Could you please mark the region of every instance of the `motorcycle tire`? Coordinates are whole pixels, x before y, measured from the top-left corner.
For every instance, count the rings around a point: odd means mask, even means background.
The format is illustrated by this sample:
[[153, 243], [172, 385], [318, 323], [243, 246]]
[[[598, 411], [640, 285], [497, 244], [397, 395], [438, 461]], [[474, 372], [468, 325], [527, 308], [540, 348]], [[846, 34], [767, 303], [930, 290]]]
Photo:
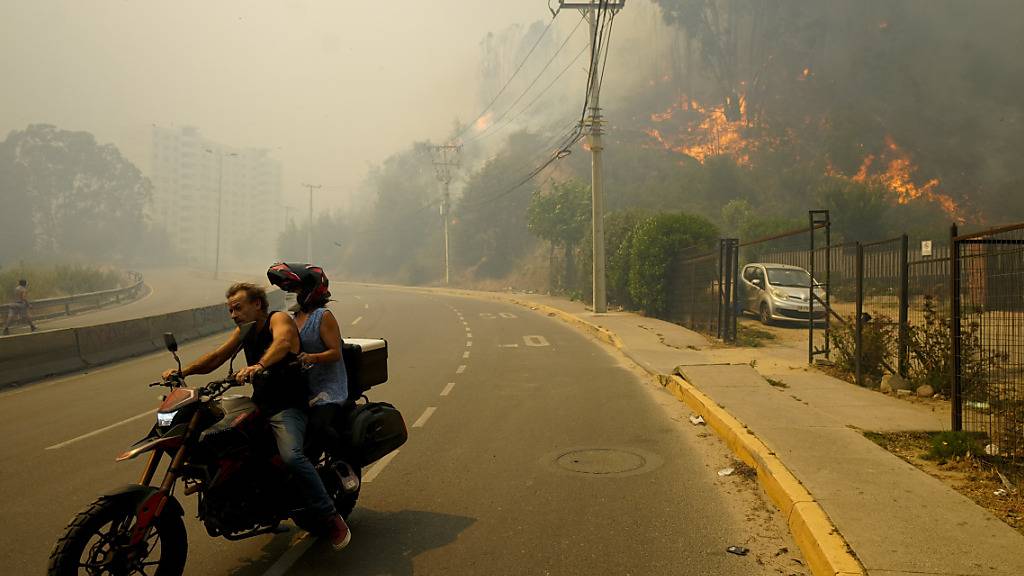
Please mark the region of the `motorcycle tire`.
[[[176, 514], [164, 514], [156, 521], [154, 536], [159, 542], [159, 560], [157, 564], [148, 556], [142, 560], [146, 565], [140, 566], [118, 558], [118, 552], [125, 552], [123, 547], [119, 549], [109, 543], [110, 538], [126, 541], [130, 537], [135, 511], [135, 501], [129, 498], [101, 497], [73, 518], [51, 552], [47, 572], [47, 576], [72, 576], [102, 574], [141, 574], [160, 576], [179, 576], [183, 574], [187, 556], [187, 533], [182, 518]], [[157, 550], [152, 538], [146, 541], [147, 548], [151, 553]], [[82, 564], [90, 564], [95, 567], [91, 570]], [[90, 545], [98, 537], [98, 541]]]

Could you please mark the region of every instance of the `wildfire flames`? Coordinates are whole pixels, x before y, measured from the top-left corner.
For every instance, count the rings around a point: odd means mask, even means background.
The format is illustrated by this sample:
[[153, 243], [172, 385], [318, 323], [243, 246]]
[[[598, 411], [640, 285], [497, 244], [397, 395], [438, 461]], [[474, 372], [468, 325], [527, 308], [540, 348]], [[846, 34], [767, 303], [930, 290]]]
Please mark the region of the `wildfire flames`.
[[[740, 100], [740, 119], [731, 121], [727, 118], [724, 106], [704, 107], [695, 101], [684, 98], [663, 111], [652, 113], [649, 120], [662, 125], [671, 121], [681, 126], [674, 133], [653, 127], [644, 131], [663, 148], [691, 157], [703, 164], [709, 156], [730, 155], [739, 165], [750, 165], [750, 155], [761, 146], [771, 144], [743, 136], [748, 125], [745, 99]], [[885, 136], [885, 150], [877, 156], [870, 154], [864, 158], [856, 174], [850, 177], [840, 173], [829, 164], [826, 174], [847, 178], [856, 182], [872, 182], [880, 184], [893, 193], [897, 204], [905, 205], [916, 200], [928, 201], [941, 207], [945, 213], [958, 222], [965, 221], [960, 208], [951, 197], [938, 191], [940, 180], [932, 178], [920, 186], [915, 183], [913, 177], [917, 169], [908, 153], [897, 145], [891, 136]], [[802, 73], [806, 77], [812, 73], [806, 68]]]
[[[740, 102], [741, 120], [731, 121], [726, 116], [724, 106], [706, 108], [693, 101], [682, 99], [663, 112], [651, 114], [650, 118], [652, 122], [662, 123], [673, 119], [678, 110], [687, 113], [684, 119], [685, 129], [675, 137], [667, 138], [656, 128], [647, 129], [646, 133], [653, 138], [665, 149], [689, 156], [702, 163], [709, 157], [719, 155], [731, 155], [741, 164], [749, 164], [749, 153], [754, 147], [754, 143], [742, 137], [742, 130], [746, 124], [746, 108], [744, 100]], [[700, 121], [694, 122], [685, 121], [691, 117]]]
[[919, 186], [913, 182], [912, 177], [917, 168], [912, 164], [909, 154], [897, 145], [891, 136], [885, 136], [884, 171], [873, 175], [871, 169], [876, 159], [874, 155], [868, 155], [862, 162], [857, 173], [850, 179], [857, 182], [877, 182], [895, 194], [897, 203], [905, 205], [919, 198], [939, 205], [950, 217], [959, 222], [965, 221], [956, 202], [949, 196], [936, 191], [940, 183], [938, 179], [931, 179]]

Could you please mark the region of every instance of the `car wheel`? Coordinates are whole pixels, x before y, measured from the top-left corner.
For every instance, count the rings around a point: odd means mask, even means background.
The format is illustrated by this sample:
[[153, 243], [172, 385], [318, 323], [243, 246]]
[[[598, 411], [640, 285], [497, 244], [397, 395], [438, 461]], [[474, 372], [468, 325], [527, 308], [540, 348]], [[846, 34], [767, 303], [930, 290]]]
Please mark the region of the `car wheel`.
[[763, 302], [762, 302], [760, 306], [759, 313], [759, 318], [762, 324], [767, 325], [771, 325], [772, 321], [771, 312], [768, 304]]

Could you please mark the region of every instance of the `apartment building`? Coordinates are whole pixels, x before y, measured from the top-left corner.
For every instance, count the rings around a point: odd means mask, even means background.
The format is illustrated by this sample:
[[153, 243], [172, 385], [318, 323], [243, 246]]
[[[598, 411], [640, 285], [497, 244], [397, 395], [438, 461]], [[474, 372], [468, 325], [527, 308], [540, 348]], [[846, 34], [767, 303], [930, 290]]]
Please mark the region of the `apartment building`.
[[153, 221], [166, 229], [172, 249], [188, 265], [212, 270], [217, 264], [218, 214], [220, 221], [220, 270], [239, 269], [273, 262], [276, 252], [276, 243], [283, 221], [281, 214], [282, 199], [281, 166], [265, 149], [229, 147], [206, 138], [194, 127], [168, 128], [155, 126], [152, 131], [151, 176], [154, 188], [150, 215]]

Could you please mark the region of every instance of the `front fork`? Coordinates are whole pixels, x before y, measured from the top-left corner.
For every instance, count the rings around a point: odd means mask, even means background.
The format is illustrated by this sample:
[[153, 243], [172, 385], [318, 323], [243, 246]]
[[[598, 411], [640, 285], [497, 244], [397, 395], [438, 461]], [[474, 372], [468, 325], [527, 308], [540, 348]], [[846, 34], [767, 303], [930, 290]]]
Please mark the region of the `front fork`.
[[[153, 523], [154, 519], [159, 517], [181, 471], [182, 465], [192, 443], [193, 436], [198, 425], [201, 412], [197, 410], [193, 415], [183, 437], [183, 442], [176, 452], [158, 489], [144, 501], [136, 512], [137, 520], [132, 532], [130, 544], [135, 545], [143, 541], [148, 533]], [[146, 466], [140, 479], [140, 484], [146, 486], [151, 483], [162, 455], [163, 450], [154, 450]]]

